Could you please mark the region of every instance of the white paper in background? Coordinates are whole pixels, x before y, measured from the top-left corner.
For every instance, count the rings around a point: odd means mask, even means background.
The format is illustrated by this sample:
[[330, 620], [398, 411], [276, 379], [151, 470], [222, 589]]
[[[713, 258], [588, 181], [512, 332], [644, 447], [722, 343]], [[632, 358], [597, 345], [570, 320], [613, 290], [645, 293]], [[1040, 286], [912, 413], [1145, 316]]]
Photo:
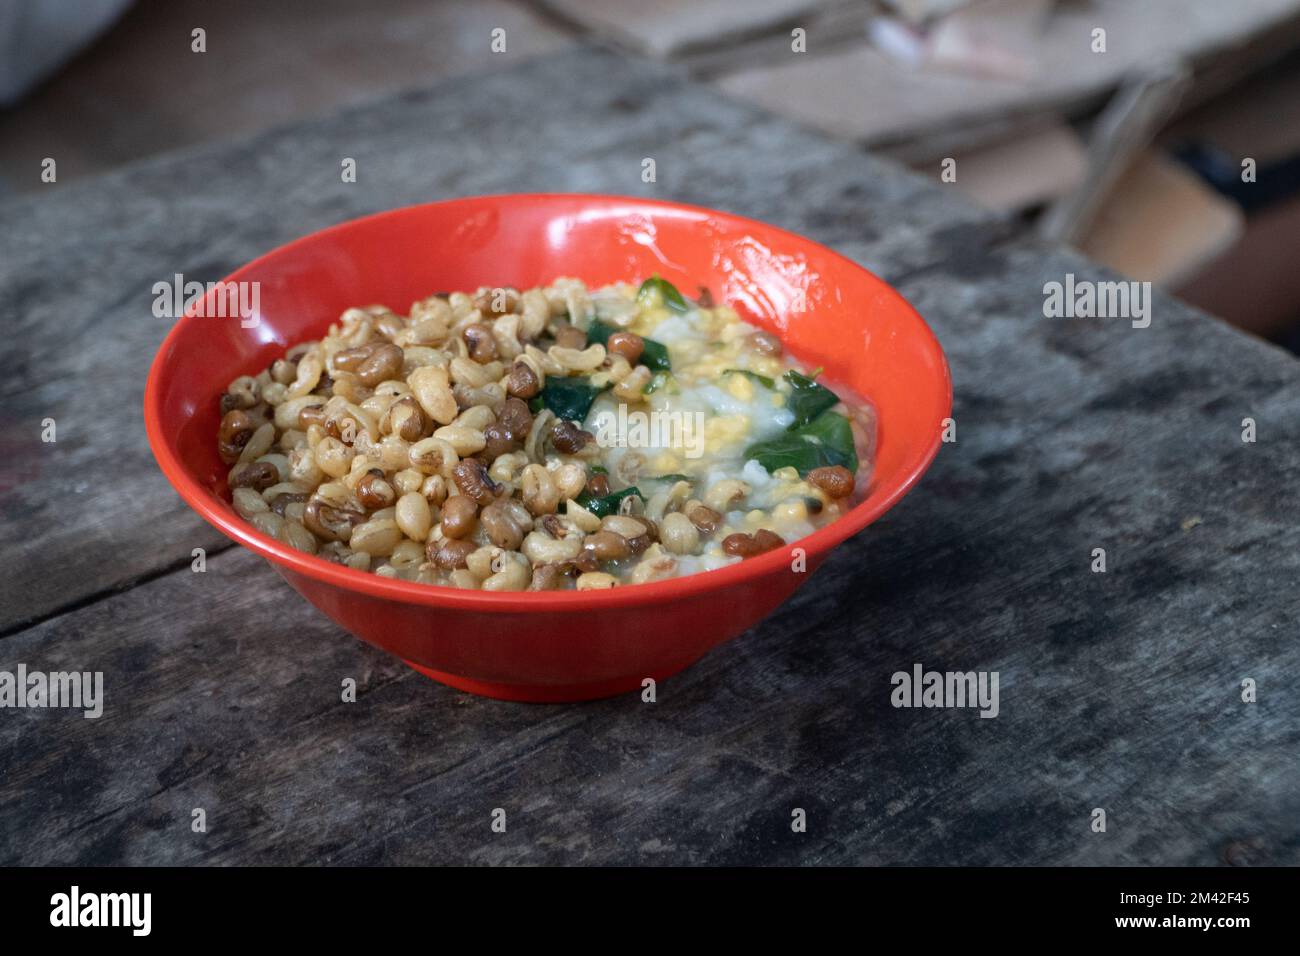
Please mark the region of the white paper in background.
[[24, 94], [50, 75], [103, 32], [131, 5], [132, 0], [0, 0], [0, 106], [10, 106]]

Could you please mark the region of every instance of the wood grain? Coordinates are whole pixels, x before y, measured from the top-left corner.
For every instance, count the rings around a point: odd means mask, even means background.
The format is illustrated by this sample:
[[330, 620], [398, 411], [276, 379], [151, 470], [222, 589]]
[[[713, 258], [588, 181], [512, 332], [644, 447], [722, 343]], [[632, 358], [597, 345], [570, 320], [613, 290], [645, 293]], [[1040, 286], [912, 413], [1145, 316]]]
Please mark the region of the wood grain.
[[[125, 592], [86, 602], [0, 640], [0, 669], [102, 670], [107, 701], [99, 721], [56, 709], [0, 712], [0, 864], [245, 863], [1175, 864], [1300, 863], [1300, 706], [1294, 625], [1300, 612], [1300, 502], [1286, 493], [1300, 475], [1300, 365], [1292, 357], [1159, 295], [1145, 330], [1121, 319], [1045, 319], [1045, 282], [1112, 279], [1078, 256], [1026, 241], [1008, 241], [945, 194], [855, 153], [731, 107], [655, 71], [616, 80], [595, 97], [589, 63], [567, 60], [527, 69], [527, 83], [475, 90], [495, 105], [566, 76], [587, 113], [607, 96], [622, 99], [620, 134], [592, 121], [596, 160], [571, 173], [573, 186], [610, 182], [650, 146], [669, 114], [685, 133], [662, 155], [698, 157], [675, 195], [715, 201], [801, 229], [892, 275], [940, 336], [954, 371], [957, 432], [918, 487], [882, 520], [838, 549], [809, 583], [765, 623], [659, 687], [655, 704], [632, 696], [581, 706], [517, 706], [470, 697], [425, 680], [337, 629], [297, 597], [260, 559], [238, 548], [212, 556], [205, 574], [153, 564], [152, 578]], [[166, 182], [185, 182], [167, 217], [131, 233], [148, 263], [164, 257], [156, 233], [171, 223], [179, 259], [244, 256], [250, 243], [273, 244], [295, 198], [316, 222], [354, 210], [342, 188], [330, 202], [282, 178], [281, 164], [326, 154], [339, 125], [283, 132], [229, 152], [181, 156], [111, 181], [135, 212]], [[891, 675], [916, 663], [935, 669], [1000, 673], [1000, 715], [891, 707]], [[124, 244], [48, 228], [77, 221], [77, 209], [55, 201], [29, 207], [36, 248], [130, 261]], [[43, 363], [82, 363], [110, 397], [115, 364], [52, 346], [41, 286], [20, 314]], [[74, 590], [88, 567], [25, 552], [40, 576], [7, 553], [4, 577], [41, 596], [40, 577]], [[122, 507], [108, 532], [171, 554], [191, 546]], [[385, 186], [366, 201], [392, 205], [414, 168], [387, 151], [363, 162]], [[454, 122], [448, 96], [419, 96], [376, 112]], [[443, 139], [403, 147], [431, 170], [480, 148]], [[68, 297], [69, 338], [113, 328]], [[207, 189], [234, 168], [247, 176], [237, 208]], [[88, 190], [72, 203], [105, 215], [113, 203]], [[7, 512], [9, 541], [42, 531]], [[489, 122], [482, 149], [504, 151], [506, 132]], [[530, 189], [560, 176], [512, 166]], [[130, 369], [135, 351], [110, 340], [103, 348]], [[114, 270], [68, 279], [82, 293]], [[354, 115], [363, 140], [386, 124]], [[1095, 807], [1107, 809], [1107, 832], [1089, 830]], [[1095, 547], [1107, 549], [1106, 573], [1089, 570]], [[356, 704], [340, 700], [346, 677], [360, 685]], [[1241, 441], [1242, 418], [1257, 421], [1258, 441]], [[507, 832], [490, 831], [492, 809], [506, 810]], [[1258, 702], [1241, 701], [1242, 679], [1258, 683]], [[807, 811], [807, 833], [791, 831], [793, 809]], [[191, 831], [193, 809], [206, 810], [207, 833]], [[97, 544], [87, 551], [102, 566], [115, 562]], [[460, 179], [482, 185], [484, 173], [467, 167]], [[105, 306], [119, 323], [132, 306]]]

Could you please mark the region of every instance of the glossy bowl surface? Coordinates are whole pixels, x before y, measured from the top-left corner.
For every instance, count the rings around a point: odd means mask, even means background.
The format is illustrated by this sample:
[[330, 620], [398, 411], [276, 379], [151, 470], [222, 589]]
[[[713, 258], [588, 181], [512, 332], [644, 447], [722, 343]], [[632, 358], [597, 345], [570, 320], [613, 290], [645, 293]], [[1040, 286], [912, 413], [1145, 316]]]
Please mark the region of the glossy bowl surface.
[[[167, 335], [148, 374], [144, 412], [150, 444], [165, 476], [188, 504], [229, 537], [264, 556], [297, 591], [347, 631], [402, 658], [418, 671], [462, 690], [505, 699], [543, 701], [590, 699], [639, 688], [645, 678], [663, 679], [764, 618], [806, 580], [831, 548], [877, 519], [914, 485], [935, 456], [952, 399], [949, 372], [939, 343], [919, 315], [884, 281], [837, 253], [788, 231], [721, 212], [673, 203], [602, 195], [544, 194], [474, 197], [393, 210], [332, 226], [269, 252], [226, 278], [227, 282], [258, 283], [257, 308], [247, 319], [203, 317], [192, 306]], [[233, 378], [261, 370], [293, 343], [320, 337], [347, 307], [382, 302], [404, 313], [411, 303], [436, 291], [504, 285], [526, 288], [574, 275], [592, 286], [644, 278], [657, 272], [693, 297], [702, 285], [746, 319], [777, 334], [797, 359], [825, 369], [824, 379], [869, 399], [878, 414], [877, 452], [866, 498], [845, 516], [796, 544], [807, 554], [805, 571], [785, 548], [716, 571], [600, 592], [494, 593], [420, 585], [353, 571], [297, 551], [252, 529], [233, 511], [215, 441], [219, 420], [218, 397]], [[215, 291], [202, 300], [208, 316], [218, 313]]]

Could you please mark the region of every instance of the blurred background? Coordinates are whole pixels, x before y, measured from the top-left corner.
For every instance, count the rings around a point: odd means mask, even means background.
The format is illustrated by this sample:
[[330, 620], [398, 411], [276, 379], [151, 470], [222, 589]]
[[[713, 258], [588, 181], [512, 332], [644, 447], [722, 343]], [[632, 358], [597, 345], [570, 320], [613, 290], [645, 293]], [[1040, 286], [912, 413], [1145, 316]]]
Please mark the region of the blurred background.
[[[514, 64], [522, 56], [581, 51], [582, 44], [598, 44], [631, 55], [669, 61], [722, 92], [899, 161], [1003, 215], [1026, 233], [1066, 242], [1130, 278], [1148, 280], [1240, 327], [1300, 352], [1300, 270], [1290, 264], [1300, 243], [1300, 0], [444, 0], [256, 2], [244, 0], [0, 0], [0, 195], [42, 190], [42, 161], [56, 156], [60, 183], [165, 152], [238, 137], [371, 98], [496, 66], [490, 48], [492, 31], [504, 29]], [[195, 56], [196, 29], [209, 56]]]

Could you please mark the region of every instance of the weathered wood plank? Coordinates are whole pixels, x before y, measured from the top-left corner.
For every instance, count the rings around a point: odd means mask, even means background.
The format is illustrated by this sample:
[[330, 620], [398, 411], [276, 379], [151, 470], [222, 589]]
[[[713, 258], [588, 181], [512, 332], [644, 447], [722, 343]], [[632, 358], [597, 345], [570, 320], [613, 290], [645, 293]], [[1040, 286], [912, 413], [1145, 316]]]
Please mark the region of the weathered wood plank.
[[[201, 575], [183, 569], [0, 641], [0, 667], [104, 670], [107, 706], [98, 722], [58, 711], [9, 711], [0, 725], [0, 863], [368, 863], [463, 862], [1216, 864], [1226, 859], [1300, 864], [1300, 700], [1292, 692], [1300, 666], [1292, 631], [1300, 609], [1300, 501], [1279, 493], [1300, 475], [1300, 362], [1160, 296], [1145, 330], [1121, 320], [1044, 319], [1043, 283], [1104, 277], [1076, 255], [1017, 245], [971, 251], [904, 279], [901, 286], [939, 332], [954, 368], [958, 433], [917, 490], [879, 523], [835, 552], [814, 580], [764, 624], [661, 687], [654, 705], [633, 696], [571, 708], [510, 705], [465, 696], [421, 679], [333, 628], [246, 551], [220, 554]], [[919, 662], [929, 669], [999, 671], [1000, 715], [985, 721], [972, 711], [893, 709], [889, 675]], [[340, 702], [343, 678], [359, 680], [359, 703]], [[207, 809], [209, 833], [190, 832], [193, 808]], [[1108, 810], [1107, 833], [1089, 831], [1092, 808]], [[492, 834], [488, 814], [506, 808], [508, 833]], [[1258, 420], [1258, 442], [1241, 442], [1242, 417]], [[1091, 573], [1092, 548], [1107, 548], [1107, 573]], [[792, 808], [808, 811], [808, 833], [790, 831]], [[1242, 703], [1240, 680], [1255, 679], [1260, 701]]]
[[[190, 280], [211, 281], [276, 245], [326, 225], [376, 210], [461, 195], [514, 191], [599, 191], [680, 199], [753, 215], [830, 242], [857, 241], [868, 264], [886, 276], [905, 272], [998, 235], [980, 228], [998, 221], [910, 174], [693, 85], [680, 74], [588, 49], [366, 105], [308, 125], [270, 132], [230, 147], [196, 150], [140, 164], [98, 179], [51, 187], [48, 194], [0, 203], [0, 221], [17, 226], [0, 232], [0, 321], [10, 340], [0, 429], [7, 452], [0, 516], [0, 634], [187, 560], [192, 547], [220, 548], [222, 539], [191, 515], [158, 474], [145, 443], [140, 410], [145, 373], [170, 321], [152, 316], [153, 284], [182, 272]], [[641, 159], [656, 157], [658, 183], [641, 183]], [[357, 183], [341, 183], [342, 158], [358, 161]], [[58, 442], [41, 443], [41, 422], [56, 420]]]

